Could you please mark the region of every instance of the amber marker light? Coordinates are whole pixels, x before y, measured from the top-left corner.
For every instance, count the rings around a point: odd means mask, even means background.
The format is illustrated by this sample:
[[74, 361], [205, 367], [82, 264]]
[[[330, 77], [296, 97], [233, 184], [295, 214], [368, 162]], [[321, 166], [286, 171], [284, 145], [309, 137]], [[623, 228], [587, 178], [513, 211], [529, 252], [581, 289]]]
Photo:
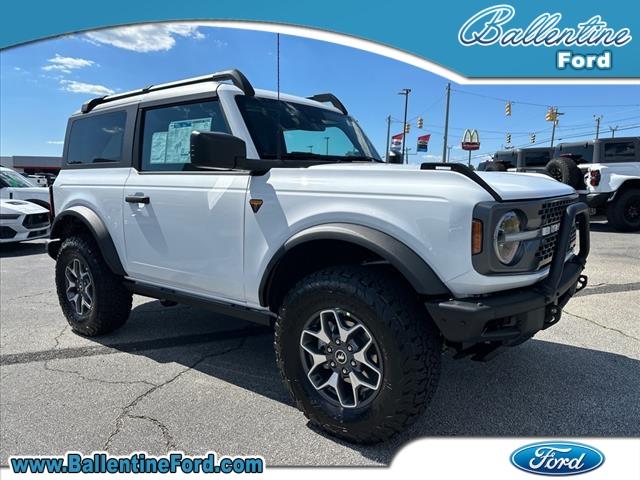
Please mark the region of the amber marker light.
[[472, 222], [472, 254], [478, 254], [482, 251], [483, 229], [483, 225], [480, 220], [474, 219]]

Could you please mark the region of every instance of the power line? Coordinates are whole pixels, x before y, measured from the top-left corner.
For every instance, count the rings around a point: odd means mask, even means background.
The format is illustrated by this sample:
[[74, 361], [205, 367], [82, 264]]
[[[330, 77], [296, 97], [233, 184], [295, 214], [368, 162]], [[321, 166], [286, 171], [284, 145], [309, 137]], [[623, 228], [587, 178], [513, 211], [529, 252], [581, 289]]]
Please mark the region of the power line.
[[[543, 104], [525, 101], [521, 101], [493, 96], [479, 93], [456, 89], [452, 89], [453, 91], [458, 93], [480, 97], [502, 102], [510, 102], [513, 104], [527, 105], [532, 106], [548, 108], [550, 104]], [[640, 104], [601, 104], [581, 105], [577, 105], [554, 105], [555, 107], [562, 108], [603, 108], [626, 107], [640, 107]]]

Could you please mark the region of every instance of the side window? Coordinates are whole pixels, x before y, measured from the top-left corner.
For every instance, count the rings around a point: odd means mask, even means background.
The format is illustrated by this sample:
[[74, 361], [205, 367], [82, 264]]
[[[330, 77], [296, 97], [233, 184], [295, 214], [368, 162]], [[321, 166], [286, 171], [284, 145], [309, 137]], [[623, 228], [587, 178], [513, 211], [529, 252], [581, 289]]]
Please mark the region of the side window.
[[603, 160], [605, 163], [622, 162], [628, 162], [635, 161], [636, 157], [636, 154], [633, 141], [626, 142], [612, 142], [604, 144], [604, 156]]
[[532, 152], [525, 154], [525, 166], [529, 166], [533, 167], [538, 166], [545, 166], [549, 162], [550, 158], [548, 152]]
[[72, 125], [68, 145], [66, 164], [90, 164], [110, 162], [120, 162], [122, 159], [123, 141], [127, 115], [125, 110], [101, 114], [96, 114], [75, 120]]
[[142, 141], [141, 164], [141, 171], [183, 171], [191, 169], [190, 158], [190, 136], [193, 131], [214, 131], [226, 133], [230, 133], [218, 101], [214, 100], [204, 102], [192, 103], [149, 109], [144, 112]]

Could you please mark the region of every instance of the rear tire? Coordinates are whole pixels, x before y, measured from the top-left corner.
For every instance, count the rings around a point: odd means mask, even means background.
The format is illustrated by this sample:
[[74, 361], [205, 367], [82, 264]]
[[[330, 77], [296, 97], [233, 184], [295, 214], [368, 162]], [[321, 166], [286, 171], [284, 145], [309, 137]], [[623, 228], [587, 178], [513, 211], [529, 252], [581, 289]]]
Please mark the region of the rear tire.
[[[275, 348], [278, 365], [286, 386], [298, 407], [310, 421], [332, 435], [355, 443], [373, 443], [383, 441], [404, 429], [418, 418], [435, 392], [440, 375], [442, 342], [440, 334], [417, 297], [401, 279], [374, 268], [344, 266], [324, 269], [301, 280], [286, 296], [275, 327]], [[328, 343], [319, 340], [323, 317], [332, 338]], [[345, 342], [337, 343], [343, 335], [336, 326], [339, 321], [344, 329], [352, 329]], [[335, 374], [339, 389], [321, 386]], [[308, 326], [318, 317], [319, 331]], [[308, 352], [317, 348], [318, 360]], [[370, 386], [358, 385], [364, 379]], [[309, 358], [314, 365], [309, 370]]]
[[92, 237], [84, 235], [68, 237], [62, 243], [56, 261], [56, 287], [60, 305], [67, 320], [74, 332], [87, 336], [96, 336], [108, 333], [122, 326], [128, 318], [132, 305], [132, 293], [123, 286], [121, 278], [113, 274], [104, 260], [99, 249]]
[[640, 189], [627, 189], [617, 195], [615, 200], [608, 205], [606, 211], [608, 221], [616, 230], [628, 232], [640, 230]]
[[548, 162], [545, 168], [547, 174], [559, 182], [564, 183], [576, 189], [581, 189], [584, 183], [583, 174], [573, 159], [559, 157], [561, 158], [554, 158]]

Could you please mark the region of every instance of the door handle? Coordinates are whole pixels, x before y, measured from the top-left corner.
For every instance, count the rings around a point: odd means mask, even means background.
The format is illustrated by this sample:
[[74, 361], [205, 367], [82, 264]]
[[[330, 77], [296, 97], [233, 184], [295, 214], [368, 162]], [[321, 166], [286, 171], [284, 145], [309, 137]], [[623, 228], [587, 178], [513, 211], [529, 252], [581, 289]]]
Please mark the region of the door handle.
[[133, 195], [127, 195], [124, 200], [128, 203], [149, 204], [150, 202], [150, 197], [146, 195], [137, 193]]

